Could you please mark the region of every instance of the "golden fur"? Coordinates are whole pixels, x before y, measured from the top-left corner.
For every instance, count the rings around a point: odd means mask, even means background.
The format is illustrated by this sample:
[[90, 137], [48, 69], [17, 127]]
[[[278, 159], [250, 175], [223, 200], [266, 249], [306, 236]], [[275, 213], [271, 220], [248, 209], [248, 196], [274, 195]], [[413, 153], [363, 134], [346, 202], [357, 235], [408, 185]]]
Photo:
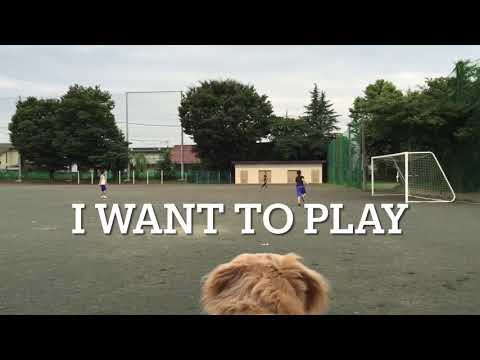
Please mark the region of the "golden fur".
[[206, 313], [214, 315], [236, 315], [274, 314], [295, 315], [320, 314], [326, 311], [328, 307], [329, 285], [326, 279], [318, 273], [308, 268], [301, 262], [302, 258], [292, 253], [284, 255], [265, 253], [260, 254], [241, 254], [228, 263], [220, 265], [204, 277], [202, 292], [202, 305]]

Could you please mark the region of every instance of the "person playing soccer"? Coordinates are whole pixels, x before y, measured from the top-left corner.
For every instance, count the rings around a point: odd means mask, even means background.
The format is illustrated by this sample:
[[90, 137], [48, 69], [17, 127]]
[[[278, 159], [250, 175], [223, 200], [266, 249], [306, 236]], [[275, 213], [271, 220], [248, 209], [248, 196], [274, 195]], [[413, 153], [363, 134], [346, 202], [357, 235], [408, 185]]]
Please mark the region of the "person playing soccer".
[[301, 206], [301, 202], [305, 203], [305, 195], [306, 193], [304, 181], [304, 176], [301, 175], [301, 171], [299, 169], [297, 172], [297, 177], [295, 178], [296, 186], [296, 190], [297, 200], [298, 206]]
[[107, 197], [106, 193], [107, 189], [107, 178], [106, 171], [102, 169], [101, 172], [99, 186], [100, 184], [101, 193], [102, 193], [101, 197], [102, 199], [106, 199]]
[[263, 183], [260, 190], [264, 189], [265, 188], [266, 190], [267, 186], [267, 176], [265, 173], [264, 176]]

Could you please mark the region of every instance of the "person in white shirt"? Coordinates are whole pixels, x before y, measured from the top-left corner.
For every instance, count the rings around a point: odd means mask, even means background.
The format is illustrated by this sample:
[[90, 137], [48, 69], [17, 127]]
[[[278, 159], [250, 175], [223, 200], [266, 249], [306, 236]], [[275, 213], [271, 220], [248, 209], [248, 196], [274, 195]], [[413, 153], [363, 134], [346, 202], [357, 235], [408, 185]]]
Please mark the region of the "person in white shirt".
[[101, 196], [102, 199], [106, 199], [107, 198], [106, 194], [107, 188], [107, 176], [106, 171], [102, 169], [100, 177], [100, 181], [99, 183], [102, 195]]

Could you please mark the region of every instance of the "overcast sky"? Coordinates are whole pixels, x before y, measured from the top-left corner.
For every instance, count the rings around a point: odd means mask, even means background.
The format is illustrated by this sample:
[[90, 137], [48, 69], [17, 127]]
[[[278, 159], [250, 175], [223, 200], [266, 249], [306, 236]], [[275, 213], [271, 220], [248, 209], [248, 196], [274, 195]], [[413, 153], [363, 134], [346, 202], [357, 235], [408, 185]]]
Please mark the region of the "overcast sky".
[[[356, 96], [360, 96], [367, 85], [381, 78], [389, 80], [404, 90], [422, 85], [425, 78], [448, 75], [457, 59], [480, 59], [480, 46], [4, 46], [0, 46], [0, 142], [9, 142], [7, 126], [14, 111], [15, 98], [19, 96], [36, 96], [40, 97], [59, 96], [73, 83], [89, 86], [98, 85], [112, 93], [117, 105], [115, 115], [121, 129], [125, 131], [125, 91], [184, 90], [198, 84], [199, 80], [232, 78], [242, 82], [254, 85], [258, 92], [268, 96], [276, 114], [295, 116], [301, 115], [309, 99], [309, 94], [315, 82], [325, 92], [339, 114], [342, 127], [348, 122], [348, 110]], [[129, 95], [129, 122], [178, 125], [177, 110], [180, 95], [174, 93], [162, 95]], [[129, 137], [135, 146], [160, 146], [178, 144], [180, 140], [179, 130], [174, 127], [146, 127], [132, 124], [129, 128]]]

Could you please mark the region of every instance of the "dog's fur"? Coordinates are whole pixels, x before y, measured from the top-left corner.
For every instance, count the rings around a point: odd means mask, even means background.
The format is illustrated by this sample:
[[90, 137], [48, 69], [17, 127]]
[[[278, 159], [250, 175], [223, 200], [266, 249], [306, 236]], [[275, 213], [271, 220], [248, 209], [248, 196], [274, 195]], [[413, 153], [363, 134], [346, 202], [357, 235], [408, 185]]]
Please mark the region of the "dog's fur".
[[260, 254], [241, 254], [228, 263], [220, 265], [203, 278], [202, 299], [202, 306], [206, 313], [213, 315], [238, 315], [275, 314], [294, 315], [321, 314], [328, 309], [329, 285], [326, 279], [318, 273], [308, 268], [301, 262], [302, 258], [292, 253], [284, 255], [264, 253]]

